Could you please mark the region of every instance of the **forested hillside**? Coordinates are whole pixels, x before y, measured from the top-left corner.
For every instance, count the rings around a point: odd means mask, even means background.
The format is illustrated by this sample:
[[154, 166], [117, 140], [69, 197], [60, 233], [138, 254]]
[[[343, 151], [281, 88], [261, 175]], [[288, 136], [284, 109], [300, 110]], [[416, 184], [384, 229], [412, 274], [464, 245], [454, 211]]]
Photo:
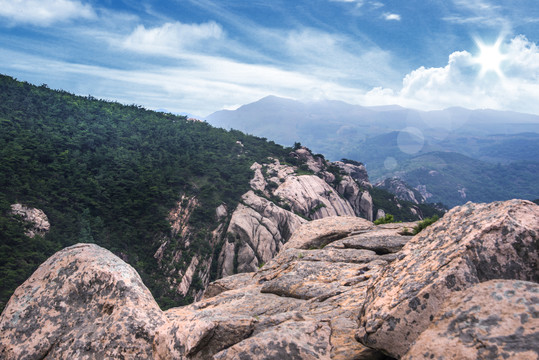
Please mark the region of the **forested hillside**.
[[[161, 304], [170, 304], [173, 297], [156, 272], [158, 265], [153, 256], [159, 245], [155, 238], [170, 236], [170, 225], [167, 219], [168, 212], [180, 198], [180, 194], [196, 195], [199, 203], [190, 220], [195, 230], [190, 251], [208, 251], [206, 238], [210, 223], [215, 223], [215, 208], [223, 202], [232, 208], [248, 188], [252, 172], [249, 168], [254, 161], [264, 162], [268, 155], [282, 157], [291, 150], [260, 138], [214, 128], [203, 122], [188, 120], [184, 117], [150, 111], [135, 105], [128, 106], [48, 89], [45, 85], [38, 87], [0, 75], [0, 309], [4, 306], [15, 287], [22, 283], [40, 263], [60, 248], [79, 242], [95, 242], [120, 255], [136, 268]], [[51, 230], [46, 236], [31, 238], [24, 236], [23, 223], [10, 216], [10, 204], [18, 202], [41, 209], [49, 216]]]
[[[349, 215], [371, 218], [379, 213], [390, 213], [398, 220], [415, 220], [443, 212], [427, 204], [408, 203], [381, 189], [372, 188], [363, 165], [357, 162], [334, 164], [296, 143], [294, 149], [236, 131], [215, 128], [204, 122], [166, 113], [150, 111], [135, 105], [129, 106], [49, 89], [46, 85], [36, 86], [0, 75], [0, 250], [0, 309], [4, 307], [13, 292], [46, 258], [62, 248], [79, 242], [96, 243], [110, 250], [136, 268], [162, 308], [185, 304], [199, 298], [210, 281], [223, 274], [223, 258], [227, 253], [232, 274], [257, 262], [239, 263], [245, 259], [239, 256], [242, 235], [238, 220], [243, 209], [249, 208], [247, 192], [253, 190], [251, 182], [258, 165], [260, 182], [255, 188], [261, 196], [258, 200], [275, 210], [288, 198], [298, 202], [296, 208], [290, 205], [279, 210], [299, 222], [311, 220], [316, 213], [331, 215], [323, 202], [330, 199], [349, 208]], [[44, 211], [51, 229], [31, 237], [25, 234], [31, 225], [11, 211], [14, 203]], [[284, 188], [297, 184], [322, 186], [322, 193], [288, 194]], [[265, 183], [261, 169], [268, 170], [268, 164], [285, 172], [283, 176]], [[284, 221], [278, 229], [286, 242], [291, 225]], [[357, 179], [351, 177], [353, 166], [361, 173]], [[267, 221], [264, 211], [256, 221]], [[278, 196], [271, 191], [285, 191]], [[298, 203], [312, 206], [304, 209]], [[349, 199], [354, 205], [346, 204]]]

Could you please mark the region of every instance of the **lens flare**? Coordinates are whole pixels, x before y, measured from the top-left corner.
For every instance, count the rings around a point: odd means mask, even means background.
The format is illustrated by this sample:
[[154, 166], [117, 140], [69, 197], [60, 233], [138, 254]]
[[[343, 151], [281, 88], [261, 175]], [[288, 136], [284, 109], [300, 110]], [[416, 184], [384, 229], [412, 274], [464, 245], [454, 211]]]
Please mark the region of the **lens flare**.
[[492, 72], [496, 73], [502, 79], [504, 76], [501, 66], [506, 57], [501, 51], [500, 48], [503, 40], [500, 36], [494, 44], [490, 45], [484, 44], [481, 40], [477, 39], [475, 41], [479, 49], [479, 53], [474, 59], [475, 62], [480, 65], [481, 69], [479, 75], [484, 77], [487, 73]]

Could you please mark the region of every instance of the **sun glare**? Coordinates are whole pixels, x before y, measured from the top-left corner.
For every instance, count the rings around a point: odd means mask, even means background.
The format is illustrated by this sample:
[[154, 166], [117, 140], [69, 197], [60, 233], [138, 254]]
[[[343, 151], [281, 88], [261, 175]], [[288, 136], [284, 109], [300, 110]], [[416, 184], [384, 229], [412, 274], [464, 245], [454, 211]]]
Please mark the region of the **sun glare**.
[[502, 38], [498, 38], [496, 42], [492, 45], [488, 45], [479, 40], [475, 40], [479, 49], [479, 55], [474, 58], [476, 62], [481, 66], [480, 76], [485, 76], [487, 73], [492, 72], [496, 73], [499, 77], [503, 77], [503, 73], [501, 67], [502, 62], [505, 60], [506, 56], [500, 52], [500, 47], [502, 42]]

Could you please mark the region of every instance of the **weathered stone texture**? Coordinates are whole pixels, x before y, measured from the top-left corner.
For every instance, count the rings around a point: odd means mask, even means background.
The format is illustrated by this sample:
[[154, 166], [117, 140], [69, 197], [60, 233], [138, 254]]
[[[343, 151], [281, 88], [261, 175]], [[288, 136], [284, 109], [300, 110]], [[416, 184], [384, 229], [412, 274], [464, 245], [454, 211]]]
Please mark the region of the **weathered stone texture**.
[[427, 328], [445, 300], [454, 292], [464, 290], [478, 283], [492, 279], [517, 279], [537, 282], [539, 278], [538, 266], [539, 262], [539, 206], [523, 199], [487, 204], [468, 204], [453, 209], [440, 220], [416, 236], [406, 244], [401, 253], [370, 285], [360, 315], [360, 326], [357, 338], [365, 345], [382, 350], [395, 357], [403, 356], [422, 331]]
[[515, 280], [492, 280], [474, 286], [460, 293], [456, 294], [444, 304], [428, 329], [421, 334], [404, 358], [405, 360], [430, 359], [448, 360], [453, 359], [465, 360], [486, 359], [519, 359], [524, 360], [539, 359], [539, 284]]
[[166, 320], [160, 309], [134, 269], [108, 251], [93, 244], [78, 244], [60, 251], [43, 263], [29, 279], [17, 289], [4, 310], [0, 319], [0, 359], [110, 359], [123, 357], [127, 359], [146, 359], [152, 357], [152, 341], [158, 327], [164, 324]]

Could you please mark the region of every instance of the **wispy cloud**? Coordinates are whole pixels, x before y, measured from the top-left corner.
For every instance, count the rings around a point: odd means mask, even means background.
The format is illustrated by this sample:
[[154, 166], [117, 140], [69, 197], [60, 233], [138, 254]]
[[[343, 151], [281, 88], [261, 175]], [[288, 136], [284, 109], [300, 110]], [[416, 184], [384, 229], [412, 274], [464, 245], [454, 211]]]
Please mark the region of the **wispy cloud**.
[[13, 24], [28, 24], [40, 26], [48, 26], [56, 22], [59, 22], [76, 19], [92, 19], [96, 18], [96, 13], [90, 4], [84, 4], [79, 1], [67, 0], [0, 0], [0, 16], [6, 19]]
[[498, 5], [495, 5], [485, 0], [452, 0], [458, 12], [444, 17], [443, 20], [454, 23], [461, 24], [471, 24], [495, 27], [500, 27], [504, 33], [512, 26], [502, 7]]
[[208, 40], [218, 40], [224, 37], [224, 32], [221, 26], [214, 22], [210, 22], [199, 24], [184, 24], [180, 22], [166, 23], [161, 26], [147, 29], [144, 25], [138, 25], [134, 31], [123, 41], [123, 47], [132, 51], [165, 55], [173, 55], [182, 50], [193, 45], [202, 46], [201, 42]]

